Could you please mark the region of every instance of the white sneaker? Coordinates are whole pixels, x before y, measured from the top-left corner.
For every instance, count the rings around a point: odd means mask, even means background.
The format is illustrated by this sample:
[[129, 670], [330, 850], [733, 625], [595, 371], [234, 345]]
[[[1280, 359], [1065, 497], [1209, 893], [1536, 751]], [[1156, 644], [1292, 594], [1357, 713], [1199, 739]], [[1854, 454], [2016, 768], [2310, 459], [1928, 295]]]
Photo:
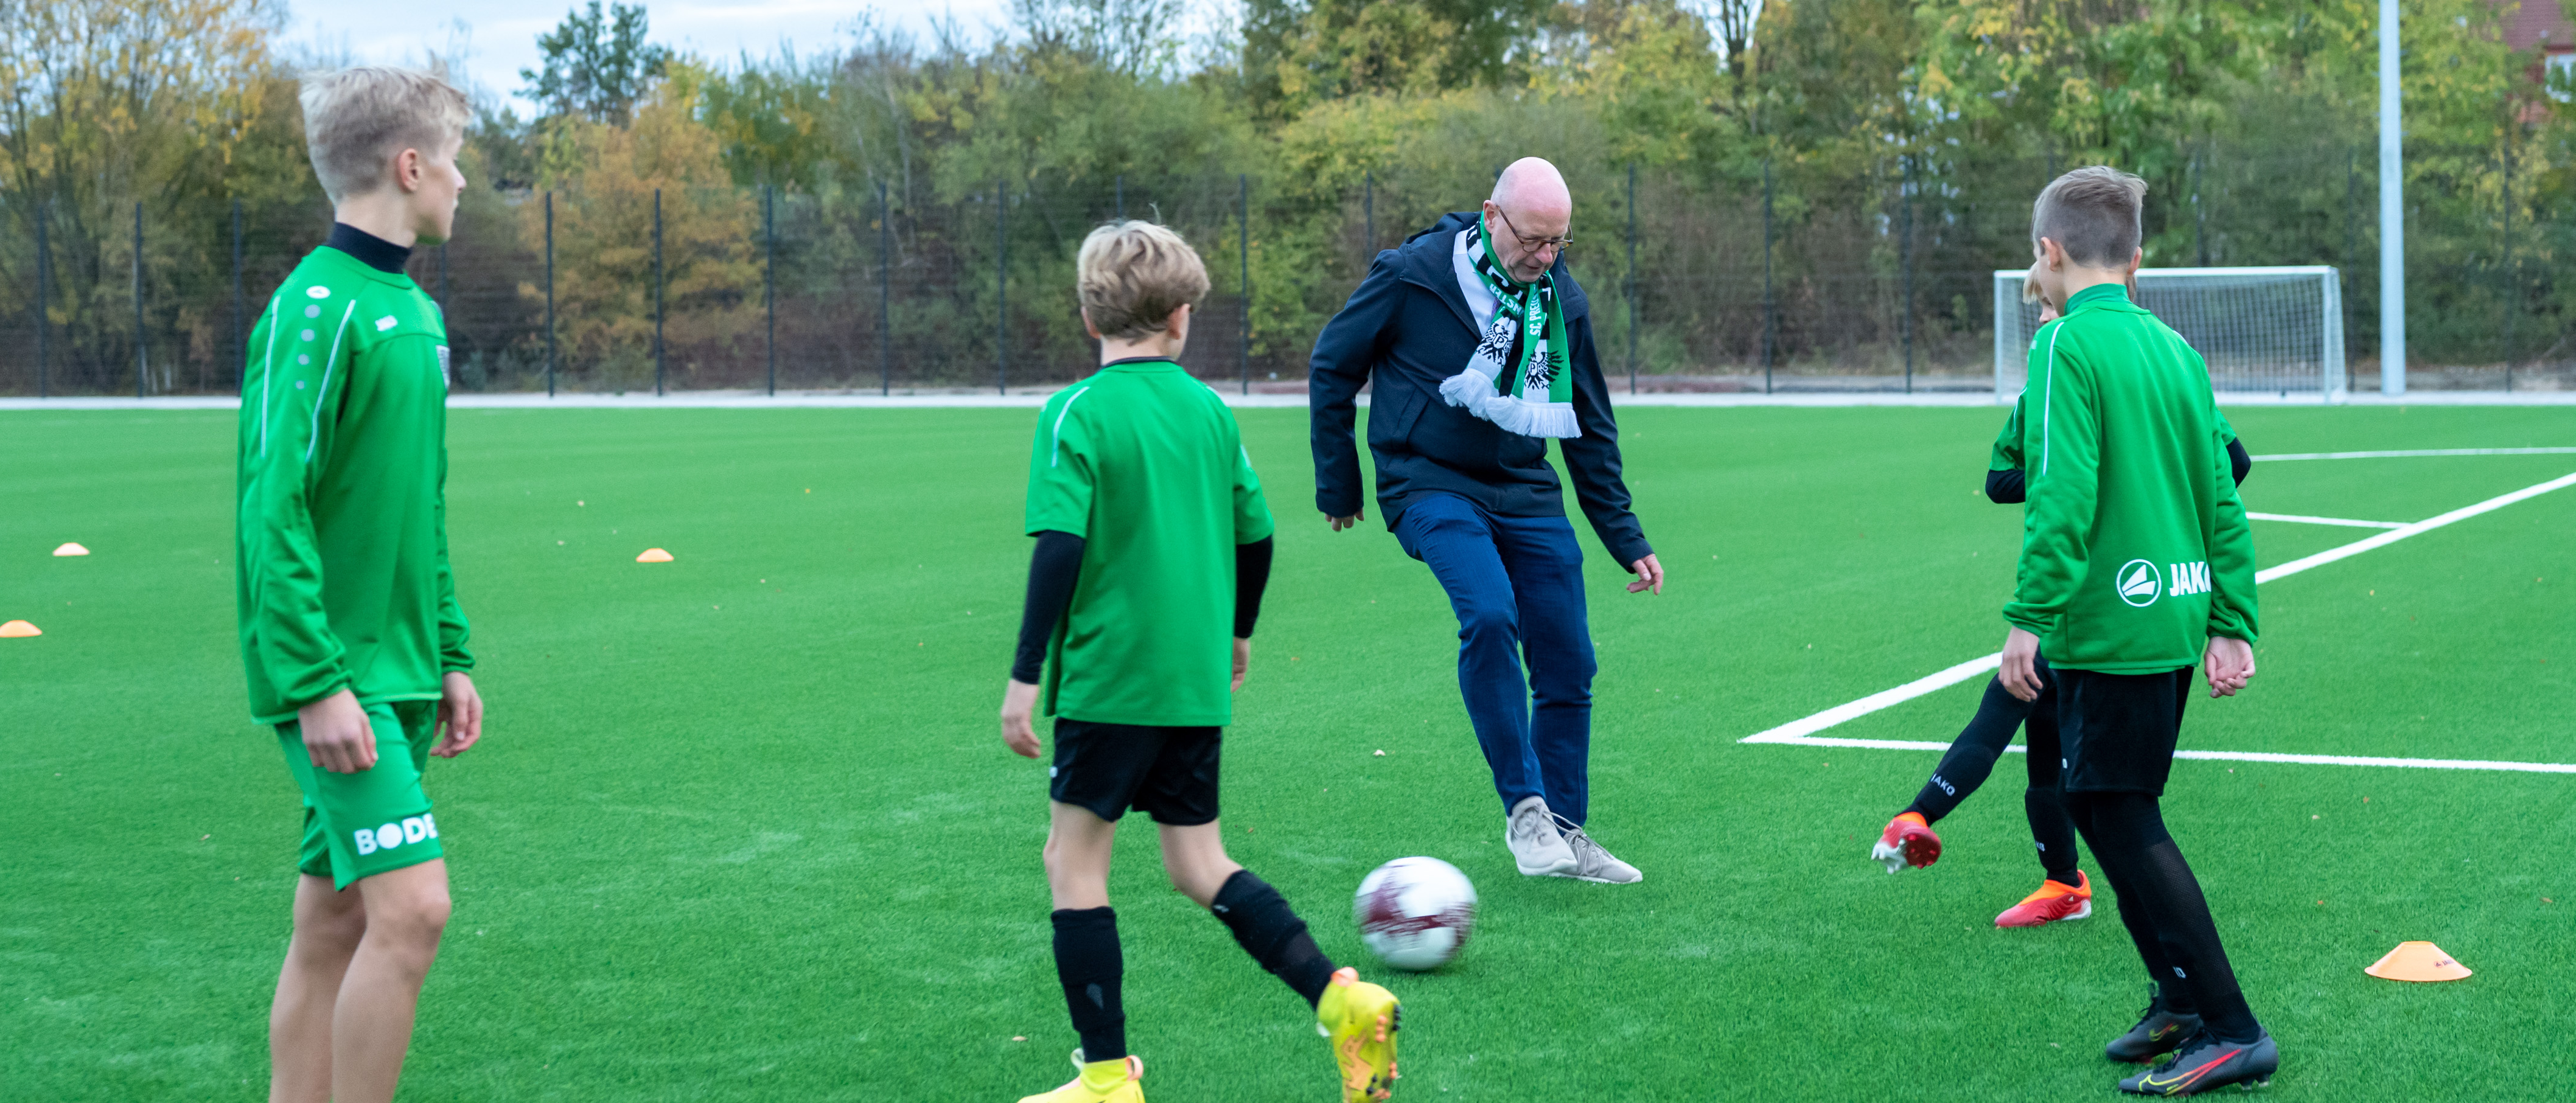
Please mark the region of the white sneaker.
[[1531, 796], [1516, 804], [1508, 814], [1505, 841], [1513, 855], [1520, 873], [1531, 876], [1563, 875], [1573, 872], [1578, 866], [1578, 858], [1556, 826], [1556, 821], [1540, 796]]
[[1616, 884], [1636, 883], [1642, 879], [1642, 873], [1631, 865], [1609, 854], [1580, 827], [1559, 819], [1560, 833], [1577, 859], [1573, 869], [1555, 875], [1597, 883]]

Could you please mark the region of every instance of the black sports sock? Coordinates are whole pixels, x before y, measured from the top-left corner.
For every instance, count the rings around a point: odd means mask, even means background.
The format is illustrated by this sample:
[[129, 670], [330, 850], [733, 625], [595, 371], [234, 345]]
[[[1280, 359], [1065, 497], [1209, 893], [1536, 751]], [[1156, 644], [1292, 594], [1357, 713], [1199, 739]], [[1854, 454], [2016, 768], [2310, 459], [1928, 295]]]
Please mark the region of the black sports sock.
[[1054, 953], [1071, 1020], [1080, 1038], [1085, 1060], [1093, 1062], [1119, 1059], [1127, 1055], [1120, 987], [1124, 962], [1112, 907], [1076, 910], [1057, 910], [1051, 913], [1054, 935]]
[[1989, 682], [1976, 714], [1945, 753], [1934, 772], [1907, 810], [1921, 814], [1928, 823], [1940, 821], [1983, 784], [1996, 761], [2033, 707], [2010, 695], [1998, 681]]
[[2132, 890], [2121, 890], [2124, 914], [2134, 891], [2166, 959], [2162, 964], [2176, 983], [2159, 982], [2173, 1008], [2172, 996], [2187, 991], [2211, 1033], [2228, 1042], [2251, 1042], [2262, 1032], [2234, 976], [2201, 889], [2162, 821], [2156, 797], [2140, 793], [2085, 794], [2094, 831], [2091, 837], [2096, 858], [2110, 876], [2116, 860]]
[[2046, 876], [2062, 884], [2073, 886], [2079, 885], [2079, 865], [2075, 832], [2065, 813], [2060, 790], [2052, 783], [2045, 788], [2035, 785], [2025, 790], [2025, 808], [2036, 848]]
[[2072, 823], [2092, 849], [2114, 897], [2119, 916], [2141, 958], [2145, 970], [2164, 1010], [2177, 1014], [2198, 1014], [2197, 1005], [2189, 986], [2178, 982], [2165, 948], [2141, 895], [2144, 890], [2131, 880], [2131, 863], [2115, 860], [2097, 834], [2096, 807], [2092, 794], [2064, 794], [2064, 804]]
[[1294, 914], [1282, 896], [1271, 886], [1247, 870], [1238, 870], [1224, 883], [1210, 905], [1212, 913], [1227, 926], [1238, 942], [1263, 968], [1277, 976], [1313, 1005], [1319, 1002], [1336, 967], [1320, 951], [1309, 934], [1306, 924]]

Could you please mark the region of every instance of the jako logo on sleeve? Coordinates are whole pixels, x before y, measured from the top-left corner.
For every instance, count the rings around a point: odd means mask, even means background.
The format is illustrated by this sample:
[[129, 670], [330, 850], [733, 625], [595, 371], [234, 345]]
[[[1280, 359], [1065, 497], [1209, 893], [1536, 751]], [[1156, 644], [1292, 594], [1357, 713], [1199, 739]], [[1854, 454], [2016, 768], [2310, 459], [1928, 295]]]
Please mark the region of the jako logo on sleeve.
[[2154, 563], [2141, 559], [2134, 559], [2123, 565], [2115, 576], [2116, 591], [2121, 599], [2130, 606], [2142, 608], [2154, 604], [2163, 588], [2163, 582]]
[[2183, 596], [2210, 592], [2211, 587], [2209, 567], [2206, 562], [2195, 562], [2174, 564], [2170, 566], [2171, 580], [2168, 596]]
[[428, 814], [414, 817], [407, 817], [399, 823], [388, 822], [372, 829], [363, 828], [352, 832], [357, 853], [362, 856], [438, 837], [433, 817]]

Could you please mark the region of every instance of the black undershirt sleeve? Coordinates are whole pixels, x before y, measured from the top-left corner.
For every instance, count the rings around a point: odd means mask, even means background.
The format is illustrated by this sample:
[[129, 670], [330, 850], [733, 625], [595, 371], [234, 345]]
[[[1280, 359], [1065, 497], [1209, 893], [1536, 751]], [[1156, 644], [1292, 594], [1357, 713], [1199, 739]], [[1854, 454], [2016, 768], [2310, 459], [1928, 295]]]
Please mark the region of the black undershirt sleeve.
[[2240, 441], [2231, 440], [2227, 446], [2233, 479], [2240, 486], [2249, 473], [2253, 460]]
[[1038, 683], [1048, 645], [1073, 596], [1086, 543], [1085, 538], [1050, 529], [1037, 535], [1031, 564], [1022, 624], [1010, 676], [1013, 681], [1029, 684]]
[[1238, 638], [1248, 638], [1252, 635], [1271, 568], [1274, 551], [1274, 538], [1265, 537], [1260, 540], [1236, 546], [1237, 578], [1233, 635]]

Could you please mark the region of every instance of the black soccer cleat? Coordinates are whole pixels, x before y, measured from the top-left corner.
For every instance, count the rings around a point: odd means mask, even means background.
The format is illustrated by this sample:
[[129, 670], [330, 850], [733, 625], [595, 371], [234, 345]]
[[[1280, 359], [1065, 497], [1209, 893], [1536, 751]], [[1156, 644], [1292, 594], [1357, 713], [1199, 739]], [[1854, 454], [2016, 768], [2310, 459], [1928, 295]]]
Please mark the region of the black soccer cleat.
[[2123, 1079], [2119, 1086], [2122, 1091], [2136, 1094], [2170, 1096], [2191, 1095], [2232, 1084], [2248, 1090], [2266, 1085], [2278, 1068], [2279, 1059], [2275, 1043], [2266, 1032], [2250, 1043], [2225, 1042], [2204, 1031], [2193, 1034], [2171, 1057], [2151, 1070]]
[[2105, 1055], [2112, 1060], [2142, 1064], [2173, 1050], [2202, 1028], [2202, 1018], [2195, 1014], [2178, 1014], [2165, 1010], [2160, 990], [2151, 985], [2151, 1000], [2137, 1024], [2105, 1046]]

